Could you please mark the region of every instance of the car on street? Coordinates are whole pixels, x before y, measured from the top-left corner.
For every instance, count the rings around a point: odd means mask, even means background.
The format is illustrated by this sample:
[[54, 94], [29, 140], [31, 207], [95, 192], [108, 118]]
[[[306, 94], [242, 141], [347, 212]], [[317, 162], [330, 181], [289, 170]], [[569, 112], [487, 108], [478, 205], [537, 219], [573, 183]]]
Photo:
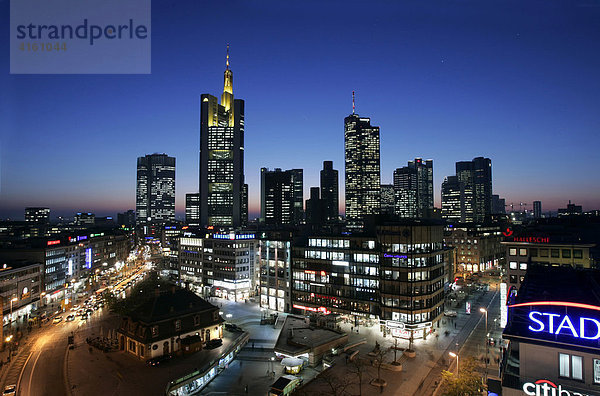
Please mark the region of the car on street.
[[71, 314], [66, 317], [66, 321], [73, 321], [75, 319], [75, 315], [73, 314]]
[[237, 325], [232, 323], [225, 323], [225, 329], [232, 332], [243, 332], [243, 329]]
[[13, 385], [9, 385], [5, 386], [2, 396], [15, 396], [16, 394], [16, 385], [12, 384]]
[[219, 347], [222, 346], [223, 342], [222, 339], [213, 339], [206, 342], [206, 349], [214, 349]]
[[451, 317], [457, 317], [457, 312], [452, 310], [449, 310], [444, 312], [444, 316]]
[[147, 360], [147, 364], [151, 366], [158, 366], [162, 364], [167, 363], [170, 359], [171, 361], [172, 355], [170, 354], [166, 354], [164, 355]]
[[61, 322], [62, 321], [62, 317], [60, 316], [56, 317], [53, 320], [53, 324], [56, 324]]

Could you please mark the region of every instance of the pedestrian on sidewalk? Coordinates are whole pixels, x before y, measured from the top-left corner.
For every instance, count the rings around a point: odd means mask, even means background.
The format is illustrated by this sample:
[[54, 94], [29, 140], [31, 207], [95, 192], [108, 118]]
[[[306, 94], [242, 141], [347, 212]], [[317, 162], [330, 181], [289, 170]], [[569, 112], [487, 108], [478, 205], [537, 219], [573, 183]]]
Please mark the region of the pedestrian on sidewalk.
[[455, 330], [457, 328], [457, 324], [455, 322], [454, 324]]

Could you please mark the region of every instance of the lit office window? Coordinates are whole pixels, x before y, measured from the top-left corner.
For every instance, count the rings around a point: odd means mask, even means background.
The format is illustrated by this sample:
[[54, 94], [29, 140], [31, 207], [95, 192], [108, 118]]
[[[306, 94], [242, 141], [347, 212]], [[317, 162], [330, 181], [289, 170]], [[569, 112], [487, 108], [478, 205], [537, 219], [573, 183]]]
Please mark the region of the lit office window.
[[569, 377], [570, 375], [570, 355], [560, 353], [559, 356], [559, 375], [562, 377]]
[[559, 375], [562, 377], [571, 378], [577, 380], [583, 380], [583, 359], [581, 356], [571, 355], [559, 353]]

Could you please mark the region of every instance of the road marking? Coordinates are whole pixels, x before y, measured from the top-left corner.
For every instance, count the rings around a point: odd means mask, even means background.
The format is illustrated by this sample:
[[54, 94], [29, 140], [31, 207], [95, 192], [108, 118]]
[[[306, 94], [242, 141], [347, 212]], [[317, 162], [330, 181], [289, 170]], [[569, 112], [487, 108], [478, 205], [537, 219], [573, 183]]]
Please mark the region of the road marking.
[[31, 371], [30, 378], [28, 384], [28, 388], [30, 395], [31, 393], [31, 385], [35, 368], [38, 360], [40, 357], [42, 352], [40, 349], [38, 352], [38, 355], [33, 364], [32, 370]]
[[24, 371], [30, 358], [33, 353], [30, 353], [27, 358], [20, 373], [17, 381], [17, 385], [16, 389], [18, 390], [19, 389], [22, 377]]

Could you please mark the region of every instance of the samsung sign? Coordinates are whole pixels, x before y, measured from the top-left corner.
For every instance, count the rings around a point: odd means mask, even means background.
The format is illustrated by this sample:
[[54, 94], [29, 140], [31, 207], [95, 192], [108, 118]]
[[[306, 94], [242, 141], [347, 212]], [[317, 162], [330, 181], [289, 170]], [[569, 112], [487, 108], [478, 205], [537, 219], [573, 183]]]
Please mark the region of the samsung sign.
[[522, 389], [525, 394], [529, 396], [590, 396], [588, 394], [570, 390], [563, 388], [561, 384], [557, 385], [551, 381], [543, 379], [532, 382], [528, 382], [523, 385]]

